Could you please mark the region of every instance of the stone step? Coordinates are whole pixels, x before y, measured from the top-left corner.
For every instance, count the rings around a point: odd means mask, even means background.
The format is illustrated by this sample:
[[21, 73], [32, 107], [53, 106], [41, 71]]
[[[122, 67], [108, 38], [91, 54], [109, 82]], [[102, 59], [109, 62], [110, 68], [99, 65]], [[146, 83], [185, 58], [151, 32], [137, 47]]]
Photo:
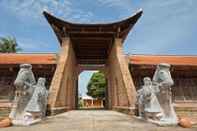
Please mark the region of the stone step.
[[188, 111], [193, 112], [197, 112], [197, 108], [191, 107], [179, 107], [177, 108], [174, 109], [178, 112], [181, 111]]
[[11, 104], [9, 100], [0, 100], [0, 118], [7, 117], [8, 117], [9, 114], [11, 109]]
[[190, 119], [193, 123], [197, 123], [197, 103], [195, 102], [179, 102], [175, 104], [175, 110], [177, 114], [178, 117], [182, 117], [182, 118], [186, 117]]
[[0, 108], [0, 118], [7, 117], [8, 117], [10, 112], [10, 108], [4, 107], [5, 108], [1, 107]]

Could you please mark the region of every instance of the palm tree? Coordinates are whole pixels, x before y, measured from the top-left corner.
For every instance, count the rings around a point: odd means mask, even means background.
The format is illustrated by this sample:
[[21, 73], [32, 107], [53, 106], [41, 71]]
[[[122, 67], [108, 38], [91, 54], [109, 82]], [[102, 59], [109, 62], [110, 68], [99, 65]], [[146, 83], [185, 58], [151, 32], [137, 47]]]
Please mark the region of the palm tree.
[[0, 53], [15, 53], [22, 50], [23, 49], [19, 48], [15, 38], [13, 37], [1, 37], [0, 40]]

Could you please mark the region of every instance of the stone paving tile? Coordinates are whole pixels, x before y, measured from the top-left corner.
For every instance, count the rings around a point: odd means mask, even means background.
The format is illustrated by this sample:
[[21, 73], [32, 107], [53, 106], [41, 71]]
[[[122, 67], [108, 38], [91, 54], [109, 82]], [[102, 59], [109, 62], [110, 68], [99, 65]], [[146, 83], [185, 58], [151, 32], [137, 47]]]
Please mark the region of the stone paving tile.
[[1, 131], [197, 131], [197, 126], [196, 128], [186, 129], [179, 127], [159, 127], [153, 124], [145, 122], [141, 120], [139, 120], [128, 115], [113, 111], [103, 111], [99, 110], [89, 111], [84, 111], [86, 110], [80, 111], [81, 110], [77, 111], [71, 111], [63, 114], [48, 118], [42, 122], [38, 124], [27, 127], [12, 127], [1, 129], [0, 130]]

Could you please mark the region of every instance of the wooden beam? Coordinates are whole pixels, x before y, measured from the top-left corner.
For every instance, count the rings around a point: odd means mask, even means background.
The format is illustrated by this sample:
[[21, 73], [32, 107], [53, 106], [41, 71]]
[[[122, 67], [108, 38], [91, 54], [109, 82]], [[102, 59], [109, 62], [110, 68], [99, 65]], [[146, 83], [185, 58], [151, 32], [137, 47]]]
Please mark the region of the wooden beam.
[[103, 32], [87, 31], [82, 31], [84, 32], [78, 31], [71, 31], [67, 33], [72, 34], [98, 34], [96, 35], [103, 34], [111, 34], [109, 35], [113, 34], [116, 34], [116, 32], [109, 31]]
[[106, 59], [77, 59], [78, 63], [81, 64], [105, 64], [106, 63]]
[[91, 40], [96, 41], [94, 40], [99, 41], [107, 41], [112, 40], [112, 38], [106, 37], [92, 37], [86, 36], [88, 37], [73, 37], [71, 38], [72, 42], [74, 40], [81, 40], [79, 41], [83, 40], [90, 41], [88, 40], [93, 41]]
[[76, 33], [69, 33], [69, 35], [71, 38], [72, 39], [74, 37], [98, 37], [99, 38], [100, 37], [113, 38], [116, 36], [116, 33], [110, 32], [112, 33], [98, 33], [92, 32], [86, 33], [88, 32], [84, 33], [74, 32]]
[[90, 55], [79, 55], [75, 56], [78, 58], [89, 59], [91, 58], [92, 59], [104, 59], [102, 58], [106, 59], [108, 57], [105, 55], [95, 55], [93, 56], [89, 54]]

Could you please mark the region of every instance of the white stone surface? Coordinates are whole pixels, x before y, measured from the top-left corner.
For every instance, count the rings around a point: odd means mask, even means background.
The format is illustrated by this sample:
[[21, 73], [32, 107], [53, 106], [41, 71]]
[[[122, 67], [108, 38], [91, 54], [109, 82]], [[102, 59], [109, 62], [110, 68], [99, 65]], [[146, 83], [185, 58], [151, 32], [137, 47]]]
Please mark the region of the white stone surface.
[[129, 115], [123, 114], [115, 111], [97, 110], [78, 110], [74, 111], [71, 111], [61, 114], [57, 116], [53, 116], [46, 119], [40, 123], [26, 127], [16, 127], [16, 126], [5, 128], [0, 129], [0, 131], [196, 131], [197, 129], [197, 128], [186, 129], [177, 126], [173, 127], [160, 127], [154, 124], [148, 123], [145, 121], [137, 119]]

